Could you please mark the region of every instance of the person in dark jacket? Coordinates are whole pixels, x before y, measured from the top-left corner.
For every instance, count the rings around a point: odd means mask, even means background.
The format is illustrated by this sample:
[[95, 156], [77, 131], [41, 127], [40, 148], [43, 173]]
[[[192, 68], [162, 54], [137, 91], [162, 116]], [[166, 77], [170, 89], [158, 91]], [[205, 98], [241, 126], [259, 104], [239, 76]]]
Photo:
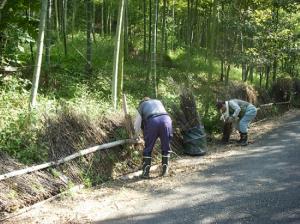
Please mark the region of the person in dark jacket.
[[225, 101], [218, 101], [216, 106], [220, 110], [222, 114], [221, 119], [226, 122], [231, 123], [239, 130], [240, 136], [240, 140], [237, 142], [241, 145], [244, 146], [248, 145], [248, 128], [251, 121], [255, 118], [257, 113], [257, 109], [255, 106], [248, 102], [242, 100], [236, 99], [231, 99], [233, 100]]
[[170, 147], [170, 143], [172, 136], [172, 121], [161, 101], [155, 99], [151, 99], [148, 97], [144, 97], [144, 99], [140, 102], [134, 125], [135, 132], [136, 138], [142, 129], [143, 131], [145, 146], [143, 151], [143, 155], [142, 178], [149, 178], [149, 174], [151, 165], [152, 153], [153, 148], [158, 137], [161, 142], [162, 164], [162, 171], [161, 175], [164, 176], [168, 175], [169, 161], [170, 154], [171, 150]]

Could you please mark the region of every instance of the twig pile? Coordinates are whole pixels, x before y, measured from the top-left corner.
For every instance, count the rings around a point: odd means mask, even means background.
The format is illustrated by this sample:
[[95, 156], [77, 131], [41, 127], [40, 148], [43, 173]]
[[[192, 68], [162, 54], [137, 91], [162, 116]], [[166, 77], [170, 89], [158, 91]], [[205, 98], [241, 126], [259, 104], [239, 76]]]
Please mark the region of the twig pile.
[[[40, 172], [36, 172], [33, 174], [28, 174], [8, 179], [0, 182], [0, 219], [7, 213], [12, 212], [18, 209], [32, 204], [55, 195], [61, 191], [61, 189], [66, 187], [66, 185], [63, 181], [58, 178], [53, 178], [53, 176], [46, 172], [42, 171]], [[0, 152], [0, 173], [5, 173], [23, 168], [25, 166], [17, 162], [5, 154]]]
[[178, 125], [180, 127], [181, 131], [185, 131], [191, 129], [191, 128], [200, 126], [201, 122], [200, 123], [200, 118], [197, 111], [197, 108], [195, 99], [193, 95], [190, 91], [184, 90], [183, 90], [181, 95], [180, 96], [180, 108], [178, 108], [174, 107], [173, 109], [175, 113], [175, 117]]

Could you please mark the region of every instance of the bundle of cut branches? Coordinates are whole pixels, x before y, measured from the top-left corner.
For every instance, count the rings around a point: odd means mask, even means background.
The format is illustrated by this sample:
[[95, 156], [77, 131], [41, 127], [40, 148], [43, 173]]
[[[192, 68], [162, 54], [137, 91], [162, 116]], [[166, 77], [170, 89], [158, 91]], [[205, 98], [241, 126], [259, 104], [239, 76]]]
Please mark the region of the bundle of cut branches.
[[[15, 211], [19, 209], [50, 197], [57, 194], [61, 192], [61, 190], [67, 188], [66, 183], [59, 178], [55, 178], [49, 173], [45, 171], [39, 171], [32, 173], [7, 179], [0, 182], [0, 222], [7, 214]], [[10, 157], [6, 154], [0, 151], [0, 173], [2, 174], [10, 172], [14, 170], [18, 170], [26, 167]]]
[[194, 96], [191, 92], [187, 90], [183, 90], [180, 96], [180, 108], [174, 108], [176, 120], [178, 123], [179, 128], [180, 126], [181, 131], [185, 131], [191, 129], [191, 128], [200, 126], [201, 124], [200, 118], [198, 114], [197, 109], [196, 102]]

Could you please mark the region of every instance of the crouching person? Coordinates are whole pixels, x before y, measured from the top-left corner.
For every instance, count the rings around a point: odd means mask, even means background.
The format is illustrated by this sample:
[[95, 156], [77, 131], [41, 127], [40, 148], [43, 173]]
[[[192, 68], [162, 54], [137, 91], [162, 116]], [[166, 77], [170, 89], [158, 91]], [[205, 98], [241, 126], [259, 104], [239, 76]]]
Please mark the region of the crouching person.
[[164, 176], [168, 175], [169, 161], [171, 149], [170, 148], [170, 143], [172, 135], [172, 121], [170, 117], [166, 111], [163, 105], [159, 100], [155, 99], [151, 99], [148, 97], [144, 97], [144, 99], [140, 102], [134, 125], [135, 132], [137, 137], [142, 128], [143, 132], [145, 145], [143, 152], [142, 178], [149, 178], [149, 174], [151, 165], [152, 153], [153, 148], [157, 139], [159, 137], [161, 142], [162, 164], [162, 171], [161, 175]]
[[245, 146], [248, 145], [248, 128], [251, 121], [255, 118], [257, 113], [257, 109], [255, 106], [248, 102], [242, 100], [236, 99], [231, 99], [233, 100], [225, 101], [218, 101], [216, 107], [221, 111], [222, 115], [221, 117], [224, 121], [225, 122], [232, 123], [239, 132], [240, 134], [240, 139], [238, 142], [241, 146]]

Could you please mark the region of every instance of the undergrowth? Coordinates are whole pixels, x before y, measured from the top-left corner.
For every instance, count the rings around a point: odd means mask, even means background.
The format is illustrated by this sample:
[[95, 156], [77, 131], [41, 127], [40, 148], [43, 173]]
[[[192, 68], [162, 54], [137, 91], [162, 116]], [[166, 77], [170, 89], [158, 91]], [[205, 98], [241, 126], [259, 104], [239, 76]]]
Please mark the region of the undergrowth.
[[[93, 71], [90, 75], [84, 72], [85, 61], [82, 57], [85, 50], [84, 44], [85, 34], [79, 33], [73, 40], [68, 40], [68, 56], [64, 56], [61, 45], [52, 48], [51, 59], [52, 66], [50, 75], [42, 71], [38, 96], [38, 106], [34, 111], [28, 112], [28, 103], [31, 85], [30, 81], [33, 71], [33, 67], [29, 67], [24, 71], [0, 78], [0, 150], [6, 152], [13, 157], [26, 164], [39, 163], [48, 160], [48, 146], [38, 139], [45, 130], [45, 120], [56, 116], [66, 109], [85, 116], [91, 121], [95, 121], [101, 116], [114, 113], [111, 104], [111, 86], [113, 47], [113, 38], [97, 36], [97, 41], [93, 45]], [[191, 89], [195, 95], [200, 116], [207, 132], [211, 133], [220, 131], [218, 114], [214, 107], [216, 98], [225, 96], [218, 90], [223, 88], [218, 80], [220, 70], [218, 61], [213, 61], [213, 79], [209, 82], [206, 77], [209, 70], [204, 50], [193, 50], [188, 54], [185, 49], [180, 48], [169, 52], [169, 59], [168, 63], [157, 68], [158, 86], [158, 98], [162, 100], [168, 111], [172, 115], [172, 106], [179, 104], [179, 96], [182, 89]], [[150, 91], [147, 83], [148, 65], [143, 63], [142, 54], [139, 55], [127, 58], [124, 66], [124, 83], [123, 90], [127, 97], [129, 112], [133, 116], [140, 100]], [[232, 67], [231, 79], [240, 76], [240, 70]], [[115, 135], [122, 139], [125, 135], [119, 130]], [[122, 111], [122, 103], [118, 102], [118, 110]], [[29, 59], [29, 55], [24, 55], [24, 59]]]

